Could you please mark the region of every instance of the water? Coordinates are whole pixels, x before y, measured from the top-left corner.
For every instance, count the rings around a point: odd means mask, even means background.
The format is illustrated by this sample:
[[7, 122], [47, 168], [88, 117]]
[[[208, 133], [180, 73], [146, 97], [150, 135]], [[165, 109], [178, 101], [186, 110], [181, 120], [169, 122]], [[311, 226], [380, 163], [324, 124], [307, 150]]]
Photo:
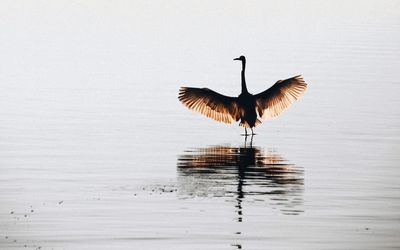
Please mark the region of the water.
[[[400, 143], [400, 84], [397, 73], [400, 66], [400, 4], [395, 1], [312, 2], [221, 2], [214, 3], [176, 1], [162, 2], [82, 2], [59, 1], [49, 2], [1, 2], [0, 78], [0, 249], [337, 249], [396, 249], [400, 247], [400, 171], [398, 167]], [[258, 127], [252, 142], [241, 136], [242, 128], [217, 123], [188, 110], [176, 100], [179, 86], [207, 87], [233, 97], [240, 92], [240, 64], [232, 59], [242, 54], [247, 57], [247, 80], [250, 93], [260, 92], [275, 82], [302, 73], [309, 87], [304, 96], [277, 119], [266, 121]]]

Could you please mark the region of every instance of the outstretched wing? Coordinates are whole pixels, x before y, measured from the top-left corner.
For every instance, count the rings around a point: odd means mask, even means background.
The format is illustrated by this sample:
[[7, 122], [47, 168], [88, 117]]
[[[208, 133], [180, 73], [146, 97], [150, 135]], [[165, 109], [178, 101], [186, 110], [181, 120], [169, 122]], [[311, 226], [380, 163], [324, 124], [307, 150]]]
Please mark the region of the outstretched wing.
[[255, 95], [256, 101], [256, 108], [258, 113], [261, 118], [272, 118], [277, 116], [283, 111], [289, 107], [293, 102], [301, 97], [305, 91], [307, 87], [307, 85], [301, 75], [300, 75], [284, 80], [280, 80], [276, 82], [273, 86], [266, 90], [260, 93]]
[[187, 107], [217, 121], [227, 123], [231, 123], [235, 121], [239, 120], [239, 108], [237, 102], [237, 98], [228, 96], [222, 95], [214, 91], [207, 88], [202, 88], [180, 87], [178, 99]]

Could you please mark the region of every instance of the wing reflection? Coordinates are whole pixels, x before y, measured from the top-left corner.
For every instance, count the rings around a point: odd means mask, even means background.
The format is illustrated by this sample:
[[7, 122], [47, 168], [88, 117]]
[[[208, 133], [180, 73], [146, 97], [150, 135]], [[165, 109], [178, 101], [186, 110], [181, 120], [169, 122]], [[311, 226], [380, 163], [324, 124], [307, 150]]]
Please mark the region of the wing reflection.
[[188, 150], [178, 157], [177, 167], [178, 171], [179, 195], [186, 197], [228, 197], [236, 200], [236, 204], [238, 215], [238, 220], [242, 221], [242, 202], [267, 202], [269, 206], [275, 209], [279, 209], [283, 214], [298, 214], [302, 212], [304, 181], [302, 168], [298, 167], [293, 164], [289, 164], [285, 159], [275, 152], [268, 152], [264, 153], [262, 149], [258, 147], [242, 148], [226, 146], [212, 146], [204, 148], [196, 148]]

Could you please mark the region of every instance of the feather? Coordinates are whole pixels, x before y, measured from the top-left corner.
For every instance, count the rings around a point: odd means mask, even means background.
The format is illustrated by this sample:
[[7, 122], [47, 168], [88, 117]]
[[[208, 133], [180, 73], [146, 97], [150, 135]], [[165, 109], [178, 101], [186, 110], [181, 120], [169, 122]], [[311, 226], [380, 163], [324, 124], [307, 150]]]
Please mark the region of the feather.
[[231, 97], [220, 94], [214, 91], [207, 88], [180, 87], [178, 99], [187, 107], [192, 110], [196, 111], [204, 115], [217, 121], [227, 123], [229, 124], [235, 121], [238, 121], [240, 117], [239, 113], [239, 108], [236, 97]]
[[293, 102], [301, 97], [305, 91], [307, 87], [307, 85], [301, 75], [300, 75], [284, 80], [280, 80], [276, 82], [273, 86], [266, 90], [254, 96], [256, 100], [256, 109], [259, 117], [264, 119], [268, 118], [272, 118], [277, 116], [290, 106]]

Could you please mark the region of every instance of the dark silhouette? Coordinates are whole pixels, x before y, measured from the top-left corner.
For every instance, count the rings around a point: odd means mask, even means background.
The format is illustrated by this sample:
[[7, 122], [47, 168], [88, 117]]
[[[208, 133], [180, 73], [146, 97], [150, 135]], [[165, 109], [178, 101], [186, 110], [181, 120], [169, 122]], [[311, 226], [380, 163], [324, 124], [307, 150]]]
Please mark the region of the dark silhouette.
[[302, 213], [302, 197], [304, 181], [303, 169], [293, 164], [288, 163], [285, 159], [275, 152], [270, 152], [264, 153], [262, 149], [258, 147], [233, 147], [222, 145], [203, 148], [198, 148], [187, 150], [179, 156], [177, 165], [178, 169], [179, 194], [183, 196], [196, 197], [217, 197], [230, 198], [234, 200], [237, 213], [237, 219], [240, 223], [243, 219], [243, 203], [247, 196], [247, 201], [253, 202], [256, 201], [264, 202], [273, 208], [279, 208], [283, 214], [292, 215], [296, 215]]
[[245, 135], [247, 135], [247, 128], [250, 128], [253, 134], [253, 128], [260, 124], [262, 119], [272, 118], [277, 116], [288, 107], [303, 94], [307, 86], [301, 75], [296, 76], [285, 80], [279, 80], [270, 88], [258, 94], [254, 95], [249, 93], [246, 86], [245, 75], [246, 60], [244, 56], [234, 59], [242, 61], [241, 84], [241, 94], [237, 97], [225, 96], [207, 88], [180, 87], [178, 99], [187, 107], [217, 121], [231, 124], [230, 123], [241, 120], [239, 125], [245, 127]]

